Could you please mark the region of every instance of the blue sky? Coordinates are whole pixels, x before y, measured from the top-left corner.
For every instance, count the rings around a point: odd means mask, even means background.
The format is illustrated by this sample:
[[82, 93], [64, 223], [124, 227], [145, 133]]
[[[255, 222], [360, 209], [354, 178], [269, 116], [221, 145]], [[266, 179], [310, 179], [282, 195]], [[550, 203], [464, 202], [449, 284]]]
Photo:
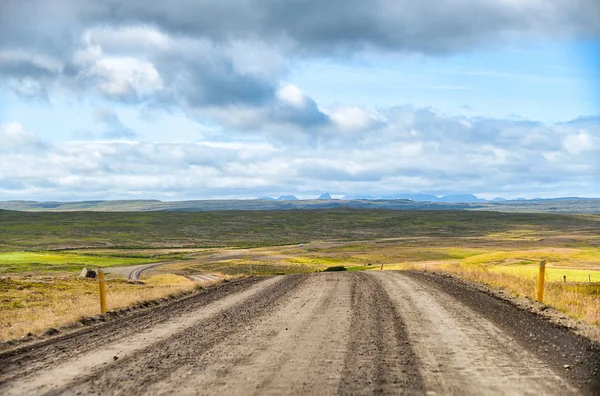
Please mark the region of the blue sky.
[[547, 122], [558, 122], [576, 118], [582, 115], [600, 114], [598, 60], [594, 56], [594, 52], [600, 56], [599, 43], [578, 41], [553, 42], [529, 43], [522, 45], [513, 44], [501, 49], [482, 49], [446, 56], [427, 57], [421, 56], [386, 55], [374, 56], [370, 59], [360, 59], [352, 62], [331, 60], [306, 62], [293, 71], [288, 81], [308, 91], [319, 103], [326, 105], [341, 103], [375, 107], [387, 107], [405, 103], [421, 107], [433, 107], [454, 114], [500, 118], [517, 115], [529, 119]]
[[0, 199], [62, 200], [134, 198], [179, 199], [272, 196], [287, 194], [310, 197], [327, 191], [334, 195], [421, 192], [437, 194], [474, 193], [483, 197], [600, 196], [600, 7], [592, 0], [574, 6], [565, 0], [553, 3], [474, 0], [459, 2], [342, 2], [290, 1], [285, 7], [269, 2], [179, 2], [171, 9], [161, 2], [77, 2], [70, 0], [10, 2], [0, 12], [0, 162]]

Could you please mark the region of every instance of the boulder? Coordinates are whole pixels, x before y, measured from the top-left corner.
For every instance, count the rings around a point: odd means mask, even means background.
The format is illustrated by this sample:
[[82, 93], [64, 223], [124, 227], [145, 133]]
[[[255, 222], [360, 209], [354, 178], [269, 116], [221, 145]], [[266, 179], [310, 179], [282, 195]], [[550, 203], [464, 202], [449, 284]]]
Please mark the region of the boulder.
[[81, 277], [88, 278], [96, 278], [97, 274], [96, 275], [96, 271], [92, 270], [88, 270], [87, 268], [83, 268], [80, 274]]

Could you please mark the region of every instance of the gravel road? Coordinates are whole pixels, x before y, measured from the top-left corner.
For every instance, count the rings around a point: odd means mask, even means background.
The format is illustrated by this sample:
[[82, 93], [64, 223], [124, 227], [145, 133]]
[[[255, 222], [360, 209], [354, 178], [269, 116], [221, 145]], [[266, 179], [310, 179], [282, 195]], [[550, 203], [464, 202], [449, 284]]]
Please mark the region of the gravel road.
[[539, 395], [600, 394], [600, 349], [589, 341], [544, 319], [458, 281], [440, 275], [415, 272], [367, 271], [282, 276], [269, 278], [250, 278], [225, 284], [194, 296], [34, 345], [0, 354], [0, 395], [67, 394], [109, 394], [126, 395], [147, 394], [206, 395], [345, 394], [463, 394], [524, 394]]

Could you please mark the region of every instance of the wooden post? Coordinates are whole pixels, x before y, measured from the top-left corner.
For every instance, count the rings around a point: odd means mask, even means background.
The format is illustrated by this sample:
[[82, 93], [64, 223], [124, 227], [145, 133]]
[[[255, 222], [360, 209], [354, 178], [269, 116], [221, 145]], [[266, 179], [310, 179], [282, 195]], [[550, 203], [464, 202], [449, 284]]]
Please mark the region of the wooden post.
[[563, 276], [564, 283], [566, 283], [566, 275]]
[[384, 270], [383, 269], [384, 264], [382, 262], [380, 270]]
[[545, 271], [545, 266], [546, 262], [547, 261], [543, 260], [540, 262], [538, 274], [537, 291], [537, 301], [541, 303], [543, 302], [544, 293]]
[[106, 314], [107, 310], [106, 297], [106, 290], [105, 277], [104, 273], [102, 269], [98, 269], [99, 292], [100, 298], [100, 304], [101, 312], [102, 314]]

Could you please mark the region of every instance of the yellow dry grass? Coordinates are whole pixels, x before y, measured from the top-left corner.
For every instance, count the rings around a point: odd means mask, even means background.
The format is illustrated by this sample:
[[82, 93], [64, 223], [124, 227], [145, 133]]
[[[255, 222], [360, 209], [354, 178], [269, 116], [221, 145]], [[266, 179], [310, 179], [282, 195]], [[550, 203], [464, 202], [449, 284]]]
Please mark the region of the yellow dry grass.
[[490, 265], [531, 263], [545, 260], [555, 266], [562, 266], [582, 268], [600, 268], [600, 252], [596, 249], [580, 249], [557, 247], [552, 248], [521, 250], [499, 251], [487, 252], [462, 259], [462, 263], [466, 265]]
[[[98, 282], [93, 280], [69, 277], [60, 278], [52, 277], [33, 277], [10, 277], [0, 278], [0, 340], [14, 339], [30, 333], [38, 333], [49, 328], [62, 326], [99, 313]], [[166, 274], [149, 277], [143, 284], [133, 284], [123, 280], [109, 280], [107, 290], [108, 309], [113, 310], [133, 305], [145, 301], [154, 300], [191, 291], [198, 287], [198, 284], [178, 275]]]
[[[498, 267], [492, 266], [487, 267], [468, 265], [463, 265], [459, 263], [437, 262], [421, 263], [413, 262], [411, 263], [401, 263], [387, 269], [408, 269], [433, 270], [452, 273], [460, 277], [488, 285], [495, 288], [500, 288], [508, 291], [515, 295], [535, 299], [537, 282], [536, 277], [524, 272], [498, 271]], [[544, 304], [554, 307], [572, 317], [578, 318], [590, 324], [600, 325], [600, 282], [589, 283], [585, 282], [572, 283], [554, 282], [545, 282]]]

